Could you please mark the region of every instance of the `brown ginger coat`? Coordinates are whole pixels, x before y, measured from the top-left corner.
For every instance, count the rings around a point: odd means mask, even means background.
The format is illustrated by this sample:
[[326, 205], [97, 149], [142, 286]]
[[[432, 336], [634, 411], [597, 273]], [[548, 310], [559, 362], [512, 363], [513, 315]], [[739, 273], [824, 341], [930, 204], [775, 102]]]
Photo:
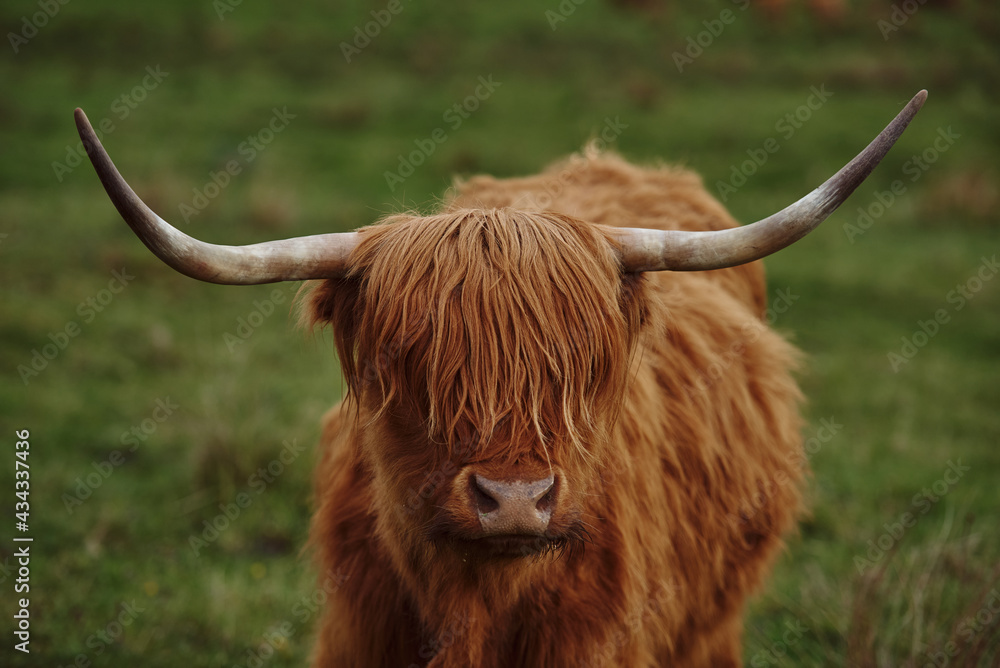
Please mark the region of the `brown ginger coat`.
[[[346, 579], [329, 600], [316, 640], [315, 665], [342, 668], [413, 667], [741, 666], [742, 615], [746, 597], [760, 585], [800, 508], [799, 484], [805, 472], [800, 438], [799, 391], [791, 375], [797, 352], [765, 324], [766, 292], [761, 263], [711, 272], [623, 275], [605, 226], [695, 230], [727, 228], [737, 224], [694, 175], [678, 168], [638, 168], [614, 156], [586, 152], [532, 177], [502, 180], [478, 176], [458, 185], [437, 216], [396, 216], [366, 230], [348, 278], [319, 282], [308, 300], [306, 318], [332, 327], [351, 393], [325, 417], [312, 538], [323, 573], [340, 572]], [[561, 481], [550, 530], [557, 541], [538, 555], [495, 559], [447, 539], [475, 532], [476, 520], [461, 497], [471, 470], [514, 479], [556, 471]]]

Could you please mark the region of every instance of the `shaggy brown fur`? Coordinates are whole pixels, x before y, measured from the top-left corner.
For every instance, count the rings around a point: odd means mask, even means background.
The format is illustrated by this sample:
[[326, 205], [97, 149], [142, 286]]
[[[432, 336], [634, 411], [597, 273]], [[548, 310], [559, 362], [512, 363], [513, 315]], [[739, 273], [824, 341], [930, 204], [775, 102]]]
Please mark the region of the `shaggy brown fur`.
[[[695, 230], [727, 228], [737, 224], [690, 173], [672, 168], [637, 168], [614, 156], [586, 154], [553, 166], [539, 176], [506, 180], [478, 177], [457, 185], [441, 213], [430, 217], [396, 216], [365, 230], [346, 279], [322, 281], [310, 295], [306, 317], [313, 323], [331, 324], [350, 389], [348, 399], [326, 416], [312, 537], [324, 572], [339, 569], [349, 577], [329, 602], [319, 633], [314, 664], [333, 667], [417, 667], [740, 666], [744, 600], [760, 583], [800, 507], [798, 486], [803, 475], [794, 349], [764, 325], [765, 289], [761, 264], [701, 273], [623, 274], [607, 225]], [[472, 473], [496, 479], [531, 480], [553, 474], [558, 481], [549, 533], [523, 556], [495, 555], [477, 544], [478, 519], [465, 497]]]

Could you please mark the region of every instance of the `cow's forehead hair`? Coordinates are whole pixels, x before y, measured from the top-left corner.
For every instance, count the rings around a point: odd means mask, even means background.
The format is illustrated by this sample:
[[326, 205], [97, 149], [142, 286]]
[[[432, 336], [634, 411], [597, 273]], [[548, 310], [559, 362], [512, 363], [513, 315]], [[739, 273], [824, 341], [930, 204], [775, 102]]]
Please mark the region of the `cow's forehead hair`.
[[637, 309], [629, 302], [635, 291], [623, 288], [623, 278], [613, 241], [604, 229], [556, 213], [523, 213], [508, 209], [466, 209], [433, 216], [396, 216], [363, 231], [363, 239], [351, 260], [350, 289], [356, 291], [353, 307], [330, 317], [322, 311], [337, 297], [322, 292], [344, 290], [344, 281], [331, 281], [313, 294], [313, 320], [330, 319], [353, 393], [378, 392], [383, 405], [415, 410], [423, 417], [430, 438], [453, 446], [455, 439], [476, 438], [484, 442], [531, 443], [565, 441], [580, 445], [619, 405], [634, 341]]

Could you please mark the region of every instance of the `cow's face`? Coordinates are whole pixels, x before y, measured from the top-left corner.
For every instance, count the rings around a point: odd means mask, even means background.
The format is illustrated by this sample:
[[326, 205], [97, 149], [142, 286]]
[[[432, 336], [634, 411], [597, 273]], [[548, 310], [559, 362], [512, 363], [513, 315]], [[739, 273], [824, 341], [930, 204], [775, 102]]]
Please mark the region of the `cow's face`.
[[475, 210], [422, 218], [401, 217], [367, 230], [352, 258], [352, 275], [322, 284], [311, 296], [312, 319], [331, 324], [359, 414], [355, 427], [360, 458], [370, 469], [380, 528], [415, 546], [422, 544], [458, 551], [466, 559], [510, 560], [577, 545], [587, 536], [588, 506], [608, 459], [609, 434], [617, 416], [644, 307], [639, 279], [622, 273], [613, 243], [602, 229], [561, 216]]

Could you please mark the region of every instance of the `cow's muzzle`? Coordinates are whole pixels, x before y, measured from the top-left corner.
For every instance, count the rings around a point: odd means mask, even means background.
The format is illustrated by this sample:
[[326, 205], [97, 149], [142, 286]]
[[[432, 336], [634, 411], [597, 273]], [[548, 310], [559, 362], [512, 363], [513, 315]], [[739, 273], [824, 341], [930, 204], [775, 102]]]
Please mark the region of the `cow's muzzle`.
[[477, 474], [469, 476], [468, 492], [469, 502], [478, 517], [484, 538], [503, 536], [521, 536], [530, 537], [545, 536], [555, 505], [557, 481], [553, 475], [538, 480], [493, 480]]

